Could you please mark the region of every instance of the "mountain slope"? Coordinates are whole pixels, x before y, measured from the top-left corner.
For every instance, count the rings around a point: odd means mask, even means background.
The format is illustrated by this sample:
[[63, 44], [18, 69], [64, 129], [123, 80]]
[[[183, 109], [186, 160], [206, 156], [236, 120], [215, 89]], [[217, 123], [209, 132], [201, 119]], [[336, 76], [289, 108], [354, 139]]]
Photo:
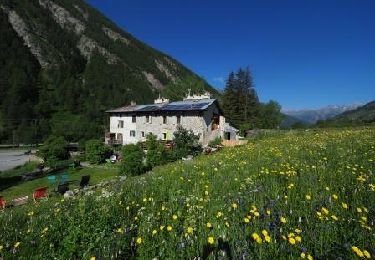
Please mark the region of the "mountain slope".
[[313, 124], [320, 120], [324, 120], [329, 119], [338, 115], [346, 111], [354, 109], [358, 107], [358, 105], [341, 106], [331, 105], [333, 106], [329, 106], [318, 109], [293, 110], [291, 110], [283, 111], [283, 113], [289, 116], [291, 116], [299, 120], [304, 123], [309, 124]]
[[331, 119], [321, 123], [321, 124], [325, 123], [329, 125], [359, 125], [373, 123], [375, 122], [375, 101], [373, 101], [366, 104], [365, 105], [353, 110], [347, 111]]
[[142, 103], [151, 102], [160, 93], [171, 99], [181, 98], [190, 87], [193, 91], [208, 90], [212, 93], [218, 95], [217, 91], [211, 87], [201, 78], [172, 58], [148, 46], [121, 29], [97, 11], [82, 1], [72, 0], [0, 0], [1, 35], [0, 40], [1, 51], [0, 58], [0, 93], [2, 98], [0, 102], [0, 142], [32, 142], [39, 140], [50, 134], [63, 135], [72, 141], [102, 136], [107, 123], [104, 113], [106, 109], [126, 104], [133, 100]]

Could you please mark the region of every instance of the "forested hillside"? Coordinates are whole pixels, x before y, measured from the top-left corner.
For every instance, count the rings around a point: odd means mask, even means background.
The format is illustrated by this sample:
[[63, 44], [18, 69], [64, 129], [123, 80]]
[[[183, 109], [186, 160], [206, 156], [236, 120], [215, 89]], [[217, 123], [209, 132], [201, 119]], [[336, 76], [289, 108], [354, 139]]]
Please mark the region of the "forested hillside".
[[151, 102], [159, 93], [173, 100], [183, 97], [189, 88], [195, 91], [208, 90], [215, 95], [219, 95], [217, 91], [209, 86], [206, 82], [174, 59], [146, 45], [125, 32], [97, 11], [82, 1], [70, 0], [0, 0], [0, 49], [0, 143], [32, 143], [41, 141], [51, 134], [62, 135], [70, 141], [75, 141], [103, 136], [108, 123], [104, 110], [130, 103], [131, 100], [141, 103]]

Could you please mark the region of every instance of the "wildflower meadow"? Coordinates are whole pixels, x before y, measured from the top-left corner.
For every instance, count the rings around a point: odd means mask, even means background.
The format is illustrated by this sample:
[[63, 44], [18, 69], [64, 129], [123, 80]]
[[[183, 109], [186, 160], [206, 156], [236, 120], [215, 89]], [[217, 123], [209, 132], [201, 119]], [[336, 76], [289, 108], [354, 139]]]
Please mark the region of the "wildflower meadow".
[[375, 128], [370, 128], [355, 129], [288, 131], [271, 134], [252, 139], [244, 146], [224, 149], [213, 155], [201, 155], [191, 161], [173, 163], [156, 168], [151, 172], [117, 182], [108, 188], [70, 199], [52, 198], [45, 202], [7, 209], [0, 213], [0, 258], [9, 259], [106, 259], [114, 258], [167, 259], [299, 259], [338, 259], [373, 258], [375, 254]]

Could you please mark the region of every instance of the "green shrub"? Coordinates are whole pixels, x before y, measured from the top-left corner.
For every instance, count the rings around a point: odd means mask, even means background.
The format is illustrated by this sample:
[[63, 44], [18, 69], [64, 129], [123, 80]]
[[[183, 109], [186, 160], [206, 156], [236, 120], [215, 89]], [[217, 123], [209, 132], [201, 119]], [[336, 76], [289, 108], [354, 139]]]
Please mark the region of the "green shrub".
[[102, 142], [99, 140], [97, 140], [93, 139], [95, 140], [90, 140], [85, 143], [85, 154], [86, 154], [85, 158], [92, 164], [99, 164], [105, 161], [105, 159], [109, 157], [110, 156], [112, 152], [111, 148], [107, 146]]
[[157, 136], [152, 134], [148, 134], [150, 135], [147, 135], [146, 146], [147, 151], [146, 158], [146, 163], [148, 168], [152, 168], [156, 166], [165, 164], [167, 162], [166, 157], [167, 155], [164, 146], [161, 142], [157, 140]]
[[122, 149], [122, 162], [120, 168], [120, 174], [134, 176], [138, 175], [145, 172], [146, 168], [143, 163], [144, 153], [142, 149], [139, 145], [133, 144], [128, 144], [130, 145], [125, 145]]
[[201, 152], [202, 148], [200, 144], [199, 143], [199, 136], [195, 135], [192, 130], [188, 130], [182, 127], [183, 126], [178, 126], [176, 132], [174, 132], [174, 155], [176, 159], [180, 159], [189, 155], [196, 155]]
[[216, 137], [214, 140], [212, 140], [210, 141], [208, 145], [211, 146], [221, 145], [222, 141], [222, 140], [221, 136]]
[[64, 138], [60, 136], [61, 137], [53, 136], [49, 136], [51, 137], [47, 138], [43, 145], [39, 150], [38, 155], [43, 158], [44, 162], [48, 165], [51, 165], [56, 164], [57, 161], [67, 160], [70, 156], [67, 147], [68, 144]]

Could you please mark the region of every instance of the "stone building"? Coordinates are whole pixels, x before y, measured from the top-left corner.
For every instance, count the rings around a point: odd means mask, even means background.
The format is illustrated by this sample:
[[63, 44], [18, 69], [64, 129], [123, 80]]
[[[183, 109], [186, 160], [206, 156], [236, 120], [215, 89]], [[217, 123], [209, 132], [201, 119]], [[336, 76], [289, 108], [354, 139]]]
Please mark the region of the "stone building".
[[107, 111], [110, 115], [110, 131], [106, 135], [106, 144], [128, 144], [135, 143], [146, 140], [146, 136], [151, 133], [157, 136], [161, 140], [172, 140], [174, 133], [179, 125], [186, 129], [191, 130], [199, 136], [201, 145], [207, 145], [209, 141], [213, 140], [218, 137], [229, 140], [238, 140], [238, 130], [232, 127], [226, 122], [221, 109], [216, 99], [212, 99], [208, 93], [204, 95], [199, 95], [187, 96], [183, 101], [171, 102], [167, 99], [160, 98], [155, 100], [154, 104], [144, 105], [137, 105], [133, 103], [129, 106], [122, 107]]

